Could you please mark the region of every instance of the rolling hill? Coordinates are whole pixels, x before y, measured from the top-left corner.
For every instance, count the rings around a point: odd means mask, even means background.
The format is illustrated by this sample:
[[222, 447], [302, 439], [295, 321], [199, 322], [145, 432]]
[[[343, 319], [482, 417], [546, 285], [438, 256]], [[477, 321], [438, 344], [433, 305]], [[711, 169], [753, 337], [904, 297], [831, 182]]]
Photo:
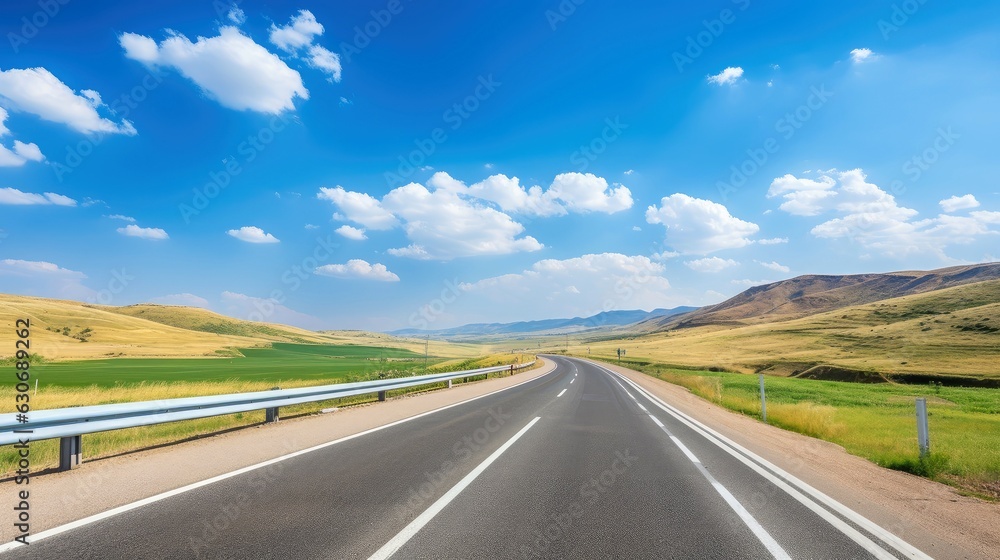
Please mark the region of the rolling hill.
[[644, 332], [711, 325], [726, 325], [735, 326], [792, 320], [849, 306], [854, 306], [894, 298], [924, 293], [989, 280], [1000, 279], [1000, 263], [983, 264], [952, 267], [929, 271], [911, 271], [850, 275], [807, 275], [769, 284], [753, 287], [719, 304], [704, 307], [679, 317], [651, 318], [636, 327]]
[[[314, 332], [285, 325], [244, 321], [223, 316], [201, 308], [144, 304], [119, 307], [87, 304], [75, 301], [0, 294], [0, 323], [11, 326], [0, 333], [0, 357], [12, 355], [15, 337], [13, 327], [16, 318], [31, 319], [31, 352], [50, 360], [96, 359], [114, 357], [209, 357], [238, 355], [238, 348], [266, 347], [277, 342], [327, 344], [350, 344], [394, 347], [424, 354], [424, 341], [358, 331], [334, 331]], [[434, 355], [449, 358], [467, 358], [481, 354], [477, 348], [432, 340], [428, 351]]]

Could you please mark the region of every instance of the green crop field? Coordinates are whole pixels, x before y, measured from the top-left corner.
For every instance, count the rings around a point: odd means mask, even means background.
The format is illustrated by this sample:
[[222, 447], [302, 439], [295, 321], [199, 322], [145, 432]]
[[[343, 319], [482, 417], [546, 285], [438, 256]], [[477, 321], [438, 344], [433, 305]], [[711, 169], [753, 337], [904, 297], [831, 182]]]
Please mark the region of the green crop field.
[[[1000, 401], [1000, 389], [931, 386], [890, 383], [866, 384], [768, 376], [766, 380], [768, 420], [772, 424], [839, 444], [851, 453], [865, 457], [880, 465], [919, 474], [950, 483], [982, 496], [1000, 498]], [[642, 361], [623, 361], [622, 365], [687, 388], [698, 395], [732, 410], [759, 417], [760, 409], [758, 379], [756, 375], [681, 368]], [[917, 397], [926, 397], [928, 404], [932, 454], [928, 461], [920, 461], [918, 452], [914, 402]]]
[[[384, 371], [402, 371], [423, 370], [425, 356], [403, 349], [348, 345], [325, 345], [274, 343], [272, 348], [242, 349], [244, 357], [220, 358], [128, 358], [42, 363], [32, 367], [32, 376], [46, 386], [80, 387], [91, 386], [105, 387], [123, 384], [188, 382], [255, 381], [278, 382], [291, 379], [300, 380], [336, 379]], [[430, 367], [442, 360], [431, 357], [427, 362]]]

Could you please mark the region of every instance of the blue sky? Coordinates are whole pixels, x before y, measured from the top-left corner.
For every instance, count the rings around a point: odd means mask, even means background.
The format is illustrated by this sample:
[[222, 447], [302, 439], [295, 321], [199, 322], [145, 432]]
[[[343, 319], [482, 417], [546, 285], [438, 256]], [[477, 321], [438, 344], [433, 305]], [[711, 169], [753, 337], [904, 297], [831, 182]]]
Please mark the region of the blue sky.
[[730, 1], [692, 3], [575, 1], [481, 3], [394, 1], [323, 3], [174, 1], [85, 3], [34, 0], [3, 2], [0, 59], [0, 291], [120, 305], [149, 301], [203, 306], [232, 316], [319, 328], [442, 328], [469, 322], [522, 320], [593, 314], [604, 310], [703, 305], [720, 301], [755, 284], [801, 275], [921, 269], [997, 260], [1000, 197], [995, 165], [1000, 119], [995, 97], [1000, 85], [1000, 5], [995, 2], [869, 2], [825, 3]]

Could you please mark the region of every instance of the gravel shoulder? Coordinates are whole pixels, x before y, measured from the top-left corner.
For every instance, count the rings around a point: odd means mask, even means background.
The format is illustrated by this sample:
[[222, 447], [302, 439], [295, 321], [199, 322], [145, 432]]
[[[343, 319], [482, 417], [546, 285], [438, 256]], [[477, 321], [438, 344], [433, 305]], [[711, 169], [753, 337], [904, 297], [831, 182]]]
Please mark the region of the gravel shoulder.
[[952, 487], [909, 474], [881, 467], [867, 460], [850, 454], [838, 445], [764, 424], [756, 419], [727, 410], [695, 395], [686, 389], [629, 369], [603, 363], [600, 364], [625, 375], [653, 394], [859, 513], [935, 558], [942, 559], [997, 559], [1000, 554], [1000, 504], [961, 495]]

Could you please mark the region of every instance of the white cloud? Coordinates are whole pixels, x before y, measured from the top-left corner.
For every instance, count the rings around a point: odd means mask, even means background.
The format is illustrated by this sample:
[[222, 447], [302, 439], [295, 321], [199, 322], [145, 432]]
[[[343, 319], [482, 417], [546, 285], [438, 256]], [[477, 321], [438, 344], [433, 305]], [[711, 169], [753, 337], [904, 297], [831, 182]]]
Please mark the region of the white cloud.
[[269, 39], [272, 44], [287, 52], [294, 52], [312, 43], [314, 38], [323, 34], [325, 28], [318, 23], [313, 14], [307, 10], [300, 10], [298, 14], [292, 17], [289, 24], [279, 27], [273, 24], [271, 25]]
[[[0, 167], [13, 167], [20, 166], [29, 161], [42, 162], [45, 158], [39, 147], [33, 143], [25, 143], [15, 139], [12, 150], [0, 144]], [[1, 120], [4, 115], [0, 115]], [[4, 111], [1, 107], [0, 111]]]
[[749, 238], [760, 230], [758, 225], [733, 217], [725, 206], [711, 201], [691, 197], [681, 192], [662, 198], [660, 206], [649, 206], [646, 212], [647, 223], [664, 225], [667, 230], [667, 244], [675, 250], [685, 254], [699, 254], [703, 255], [720, 250], [740, 248], [753, 243]]
[[321, 227], [320, 226], [312, 224], [305, 224], [304, 228], [308, 230], [313, 230], [318, 229]]
[[178, 294], [173, 294], [152, 298], [148, 302], [161, 305], [173, 305], [204, 308], [206, 309], [210, 307], [208, 300], [190, 293], [180, 293]]
[[719, 85], [731, 85], [737, 82], [744, 75], [744, 70], [740, 67], [727, 67], [717, 75], [709, 75], [707, 78], [708, 82]]
[[5, 291], [39, 296], [81, 300], [93, 299], [98, 293], [83, 285], [82, 281], [88, 277], [84, 273], [60, 267], [56, 264], [44, 261], [32, 261], [12, 259], [2, 259], [0, 263], [0, 275], [5, 277]]
[[626, 175], [630, 175], [634, 174], [635, 171], [633, 169], [629, 169], [623, 172]]
[[393, 214], [384, 208], [379, 200], [365, 193], [347, 191], [341, 187], [330, 188], [322, 187], [316, 197], [322, 200], [328, 200], [336, 205], [348, 220], [358, 223], [371, 230], [388, 230], [398, 225], [398, 221]]
[[227, 19], [231, 22], [236, 25], [242, 25], [246, 20], [246, 14], [242, 9], [235, 5], [234, 4], [227, 14]]
[[782, 265], [774, 261], [770, 262], [754, 261], [758, 264], [764, 267], [777, 272], [785, 273], [789, 273], [790, 269], [788, 266]]
[[850, 53], [852, 62], [857, 64], [862, 63], [876, 59], [878, 56], [871, 50], [867, 48], [857, 48], [850, 51]]
[[445, 172], [437, 172], [428, 180], [428, 185], [438, 190], [443, 190], [492, 202], [498, 205], [503, 211], [545, 217], [565, 214], [569, 211], [614, 213], [630, 208], [633, 203], [629, 188], [620, 185], [609, 187], [606, 180], [593, 174], [565, 173], [556, 176], [549, 188], [545, 191], [538, 185], [526, 188], [520, 184], [519, 178], [496, 174], [468, 187]]
[[119, 214], [114, 214], [112, 215], [106, 216], [111, 219], [115, 219], [123, 221], [130, 223], [136, 223], [136, 220], [132, 217]]
[[378, 263], [370, 264], [366, 261], [359, 259], [353, 259], [344, 264], [331, 264], [318, 267], [314, 272], [318, 275], [349, 279], [360, 279], [387, 282], [398, 282], [400, 279], [397, 275], [388, 270], [385, 265]]
[[228, 315], [250, 321], [275, 323], [291, 325], [306, 329], [317, 330], [324, 328], [325, 324], [319, 318], [293, 310], [274, 299], [268, 298], [259, 298], [229, 291], [224, 291], [221, 295], [221, 300]]
[[768, 199], [780, 195], [785, 201], [778, 208], [791, 214], [802, 216], [813, 216], [822, 212], [827, 199], [837, 196], [833, 189], [837, 181], [827, 176], [823, 176], [816, 180], [804, 178], [797, 178], [789, 173], [782, 177], [776, 178], [772, 181], [767, 194]]
[[961, 210], [975, 208], [980, 206], [980, 204], [973, 194], [967, 194], [960, 197], [956, 196], [952, 196], [948, 199], [942, 200], [939, 203], [944, 212], [951, 213]]
[[632, 207], [633, 201], [629, 189], [621, 185], [616, 185], [611, 189], [606, 180], [589, 173], [585, 174], [573, 172], [557, 175], [546, 193], [564, 203], [568, 210], [582, 212], [596, 212], [615, 213]]
[[730, 259], [722, 259], [718, 257], [709, 257], [690, 261], [685, 261], [685, 266], [697, 272], [712, 273], [717, 273], [728, 268], [734, 267], [740, 265], [737, 261]]
[[271, 234], [264, 232], [261, 228], [254, 226], [244, 226], [240, 228], [228, 230], [226, 233], [235, 238], [245, 242], [260, 244], [268, 244], [279, 243], [279, 240]]
[[593, 315], [603, 310], [622, 309], [652, 309], [672, 303], [669, 281], [662, 275], [666, 267], [643, 256], [632, 256], [616, 253], [588, 254], [564, 260], [548, 259], [536, 262], [530, 268], [519, 273], [507, 274], [460, 285], [460, 289], [468, 295], [459, 299], [459, 304], [477, 305], [489, 302], [489, 308], [518, 310], [517, 315], [523, 315], [523, 309], [529, 309], [538, 317], [564, 317]]
[[336, 229], [335, 232], [348, 239], [360, 241], [367, 239], [364, 229], [355, 228], [348, 225], [343, 225]]
[[940, 215], [934, 218], [916, 219], [918, 211], [898, 205], [893, 196], [872, 183], [867, 182], [867, 177], [861, 169], [847, 171], [827, 170], [818, 182], [825, 186], [817, 192], [814, 183], [788, 175], [775, 181], [782, 180], [778, 188], [773, 182], [769, 197], [781, 194], [788, 200], [797, 200], [800, 193], [824, 192], [825, 196], [811, 199], [807, 205], [796, 204], [784, 209], [789, 212], [810, 215], [832, 213], [839, 216], [816, 225], [810, 232], [816, 237], [830, 239], [848, 239], [857, 243], [863, 248], [888, 256], [897, 258], [915, 254], [931, 254], [947, 262], [954, 261], [944, 253], [947, 246], [973, 243], [982, 237], [1000, 234], [993, 217], [994, 212], [972, 212], [967, 216]]
[[[12, 69], [0, 72], [0, 96], [5, 99], [7, 107], [33, 114], [45, 120], [62, 124], [83, 133], [105, 133], [133, 135], [137, 132], [129, 120], [116, 123], [99, 115], [97, 109], [100, 96], [91, 90], [85, 90], [89, 95], [80, 95], [57, 78], [44, 67], [24, 69]], [[21, 156], [30, 159], [27, 154], [34, 155], [38, 148], [33, 144], [25, 144]], [[40, 157], [40, 150], [36, 155]]]
[[131, 33], [121, 34], [119, 41], [127, 57], [151, 66], [173, 67], [200, 87], [206, 95], [228, 108], [274, 114], [294, 109], [294, 98], [308, 99], [308, 91], [303, 84], [300, 74], [275, 55], [232, 26], [221, 27], [218, 37], [198, 37], [194, 43], [181, 34], [173, 34], [158, 45], [152, 38]]
[[52, 205], [72, 207], [77, 206], [77, 201], [64, 195], [48, 192], [41, 194], [24, 192], [14, 188], [7, 187], [5, 188], [0, 188], [0, 205]]
[[632, 231], [636, 231], [637, 232], [642, 231], [642, 228], [639, 226], [633, 226], [632, 229]]
[[324, 28], [309, 10], [300, 10], [298, 14], [292, 17], [288, 25], [281, 26], [271, 25], [269, 37], [270, 42], [286, 53], [294, 55], [304, 50], [306, 56], [306, 60], [309, 65], [327, 74], [330, 81], [341, 81], [342, 66], [339, 55], [319, 45], [314, 44], [314, 39], [324, 34]]
[[163, 229], [157, 228], [145, 228], [134, 224], [130, 224], [122, 228], [118, 228], [116, 231], [123, 235], [145, 239], [162, 240], [169, 239], [168, 235]]
[[404, 222], [403, 227], [408, 237], [413, 243], [407, 247], [390, 249], [389, 254], [414, 258], [447, 260], [458, 257], [481, 255], [497, 255], [523, 251], [537, 251], [544, 246], [531, 236], [517, 237], [524, 232], [524, 227], [502, 212], [461, 199], [456, 193], [439, 189], [432, 192], [418, 184], [412, 183], [393, 190], [385, 196], [382, 202], [385, 208], [401, 218]]
[[757, 243], [761, 245], [768, 245], [787, 244], [790, 240], [787, 238], [770, 238], [768, 239], [763, 239], [757, 240]]

